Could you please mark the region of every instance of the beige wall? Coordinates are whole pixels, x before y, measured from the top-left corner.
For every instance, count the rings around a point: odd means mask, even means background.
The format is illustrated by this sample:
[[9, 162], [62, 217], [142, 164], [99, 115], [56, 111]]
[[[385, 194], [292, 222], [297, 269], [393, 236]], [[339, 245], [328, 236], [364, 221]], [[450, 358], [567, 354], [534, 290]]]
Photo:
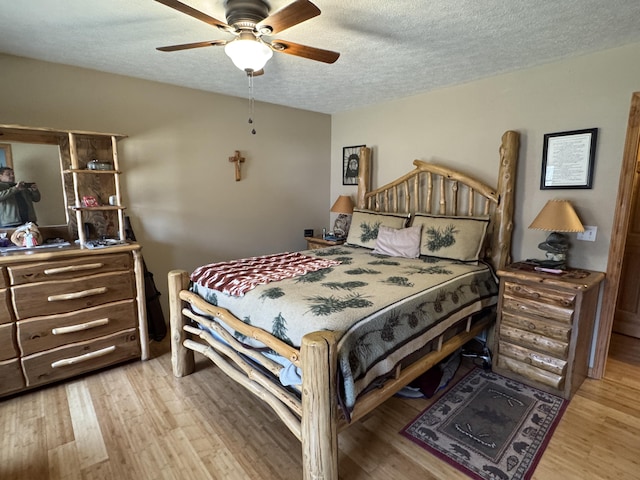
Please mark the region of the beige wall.
[[[610, 237], [631, 96], [634, 91], [640, 91], [640, 43], [629, 46], [521, 71], [332, 116], [332, 146], [331, 199], [341, 194], [355, 194], [355, 187], [341, 186], [342, 146], [364, 144], [373, 147], [374, 178], [379, 186], [410, 170], [414, 159], [449, 163], [494, 185], [497, 174], [500, 137], [504, 131], [512, 129], [521, 132], [520, 162], [518, 172], [513, 255], [515, 260], [542, 257], [542, 252], [536, 247], [548, 233], [527, 228], [548, 199], [560, 198], [572, 201], [583, 223], [598, 226], [596, 242], [576, 241], [573, 233], [570, 265], [604, 271], [606, 267]], [[539, 190], [544, 133], [599, 127], [593, 188], [588, 190]]]
[[[203, 263], [304, 248], [303, 230], [307, 228], [322, 229], [328, 221], [330, 168], [330, 116], [256, 102], [256, 136], [249, 134], [249, 100], [212, 94], [114, 75], [4, 55], [0, 56], [0, 123], [121, 133], [130, 136], [120, 143], [123, 196], [138, 240], [143, 246], [144, 257], [166, 304], [166, 273], [173, 268], [193, 269]], [[234, 181], [234, 166], [227, 160], [238, 149], [245, 158], [240, 182]], [[246, 78], [238, 71], [238, 81], [246, 83]]]
[[[571, 200], [584, 225], [598, 226], [596, 242], [577, 241], [574, 234], [570, 234], [572, 245], [569, 261], [570, 266], [606, 271], [610, 238], [631, 97], [633, 91], [640, 91], [640, 43], [628, 46], [500, 76], [332, 116], [332, 144], [331, 199], [343, 194], [355, 194], [354, 188], [342, 186], [342, 146], [364, 144], [373, 147], [375, 185], [381, 185], [411, 170], [413, 159], [448, 163], [481, 178], [489, 184], [496, 185], [500, 139], [505, 130], [518, 130], [521, 135], [520, 161], [518, 165], [513, 253], [514, 260], [544, 257], [537, 245], [546, 238], [547, 232], [528, 230], [528, 226], [548, 200], [558, 198]], [[595, 127], [599, 128], [593, 188], [577, 190], [540, 190], [543, 134]]]

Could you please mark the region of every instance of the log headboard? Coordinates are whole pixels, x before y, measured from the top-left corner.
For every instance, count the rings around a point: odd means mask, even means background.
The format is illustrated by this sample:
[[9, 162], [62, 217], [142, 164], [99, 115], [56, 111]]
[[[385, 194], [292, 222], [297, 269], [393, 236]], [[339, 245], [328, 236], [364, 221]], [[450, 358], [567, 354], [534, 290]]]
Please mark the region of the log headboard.
[[396, 180], [371, 191], [371, 148], [361, 147], [358, 182], [358, 192], [356, 201], [357, 207], [380, 212], [427, 213], [442, 215], [467, 216], [490, 216], [490, 222], [483, 257], [497, 269], [503, 267], [511, 262], [511, 240], [513, 228], [514, 198], [514, 188], [519, 148], [519, 132], [508, 131], [503, 134], [499, 151], [500, 159], [497, 187], [490, 186], [459, 171], [438, 165], [414, 159], [415, 169]]

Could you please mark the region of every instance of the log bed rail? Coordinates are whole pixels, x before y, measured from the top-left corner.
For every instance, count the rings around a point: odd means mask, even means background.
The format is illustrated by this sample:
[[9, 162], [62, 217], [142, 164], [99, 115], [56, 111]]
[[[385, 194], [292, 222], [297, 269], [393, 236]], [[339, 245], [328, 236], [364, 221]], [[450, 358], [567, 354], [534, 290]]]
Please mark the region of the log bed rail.
[[[182, 270], [173, 270], [168, 275], [170, 310], [172, 366], [175, 377], [189, 375], [194, 369], [194, 350], [211, 360], [226, 374], [269, 405], [288, 428], [302, 443], [304, 479], [338, 480], [338, 433], [349, 425], [337, 405], [337, 335], [329, 331], [313, 332], [303, 337], [300, 349], [294, 348], [261, 330], [246, 324], [232, 315], [228, 310], [208, 304], [198, 296], [188, 291], [189, 274]], [[511, 233], [513, 225], [513, 191], [519, 139], [517, 132], [508, 131], [503, 135], [500, 150], [500, 173], [496, 190], [459, 172], [415, 160], [416, 169], [397, 180], [370, 192], [370, 149], [361, 150], [358, 207], [380, 211], [406, 211], [444, 214], [489, 215], [493, 226], [486, 251], [495, 268], [500, 268], [510, 262]], [[451, 339], [445, 330], [434, 332], [432, 343], [436, 348], [404, 369], [397, 368], [395, 377], [379, 388], [360, 396], [351, 414], [351, 422], [359, 420], [406, 385], [487, 328], [494, 319], [490, 315], [474, 320], [466, 319]], [[299, 396], [272, 379], [283, 368], [258, 351], [246, 348], [223, 328], [223, 323], [247, 337], [255, 338], [302, 369], [302, 383]], [[192, 319], [215, 331], [219, 338], [189, 324]], [[195, 313], [189, 308], [189, 304], [206, 313], [207, 317]], [[420, 193], [424, 186], [426, 196], [411, 193], [412, 189]]]

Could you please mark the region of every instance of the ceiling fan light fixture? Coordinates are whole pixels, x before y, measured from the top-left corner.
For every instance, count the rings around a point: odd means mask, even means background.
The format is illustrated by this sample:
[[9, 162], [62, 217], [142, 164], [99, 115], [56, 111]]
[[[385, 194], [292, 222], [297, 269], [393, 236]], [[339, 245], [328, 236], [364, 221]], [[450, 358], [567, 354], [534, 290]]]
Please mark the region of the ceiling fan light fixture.
[[225, 52], [233, 62], [236, 67], [243, 71], [251, 71], [256, 72], [263, 69], [265, 65], [272, 56], [273, 52], [269, 46], [252, 36], [252, 38], [239, 38], [230, 42], [225, 45]]

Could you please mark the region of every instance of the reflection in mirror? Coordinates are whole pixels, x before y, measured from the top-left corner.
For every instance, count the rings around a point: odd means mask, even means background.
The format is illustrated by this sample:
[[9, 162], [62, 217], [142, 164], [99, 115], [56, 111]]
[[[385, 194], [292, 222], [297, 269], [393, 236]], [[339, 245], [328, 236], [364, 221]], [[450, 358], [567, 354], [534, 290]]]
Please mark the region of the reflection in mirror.
[[64, 205], [63, 186], [60, 171], [59, 147], [57, 145], [37, 144], [15, 142], [11, 144], [15, 181], [35, 182], [38, 186], [42, 199], [34, 205], [37, 217], [38, 226], [57, 225], [66, 225], [68, 220]]

